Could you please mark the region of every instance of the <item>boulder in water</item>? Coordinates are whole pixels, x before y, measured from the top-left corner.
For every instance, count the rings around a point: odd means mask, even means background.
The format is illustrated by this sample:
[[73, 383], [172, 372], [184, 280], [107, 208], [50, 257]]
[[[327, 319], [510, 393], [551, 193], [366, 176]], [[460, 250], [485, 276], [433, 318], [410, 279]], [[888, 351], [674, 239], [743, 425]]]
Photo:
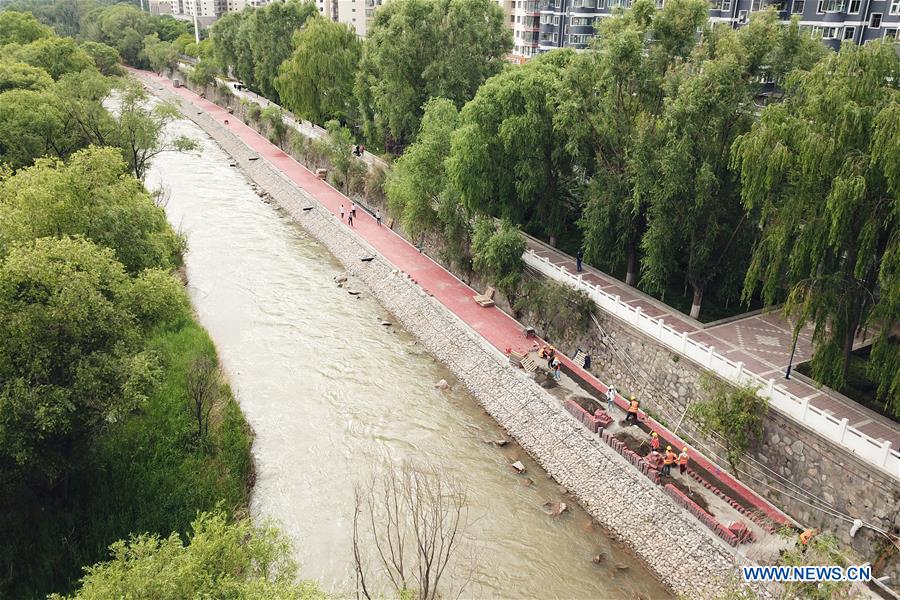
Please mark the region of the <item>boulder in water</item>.
[[445, 390], [449, 389], [449, 385], [446, 380], [442, 379], [432, 386], [437, 389]]
[[543, 505], [544, 512], [551, 516], [559, 516], [569, 509], [565, 502], [548, 502]]
[[524, 464], [520, 461], [517, 460], [511, 464], [511, 467], [517, 472], [521, 474], [526, 472], [526, 468]]

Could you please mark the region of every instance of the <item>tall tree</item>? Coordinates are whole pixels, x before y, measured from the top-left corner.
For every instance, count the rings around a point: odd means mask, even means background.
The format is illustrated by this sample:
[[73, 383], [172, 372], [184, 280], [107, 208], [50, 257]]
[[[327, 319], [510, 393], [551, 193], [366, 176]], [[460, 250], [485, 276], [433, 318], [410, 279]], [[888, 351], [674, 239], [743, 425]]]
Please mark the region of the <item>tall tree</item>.
[[392, 151], [398, 151], [414, 140], [426, 101], [432, 96], [450, 99], [459, 108], [473, 96], [483, 82], [503, 69], [506, 55], [512, 47], [511, 33], [497, 4], [489, 0], [397, 0], [386, 4], [376, 12], [371, 23], [356, 84], [357, 95], [367, 138]]
[[589, 179], [579, 224], [583, 234], [585, 259], [613, 271], [625, 267], [627, 284], [637, 285], [640, 241], [646, 228], [646, 200], [635, 181], [641, 158], [640, 147], [654, 132], [663, 107], [663, 84], [666, 71], [689, 56], [696, 40], [696, 31], [706, 19], [707, 5], [700, 0], [670, 0], [660, 12], [647, 0], [638, 0], [630, 10], [603, 20], [591, 51], [578, 56], [567, 73], [554, 126], [566, 138], [566, 146], [581, 173]]
[[[862, 326], [878, 332], [872, 352], [881, 365], [897, 364], [898, 345], [887, 346], [900, 318], [900, 205], [900, 146], [900, 60], [891, 44], [872, 44], [844, 49], [827, 57], [808, 72], [795, 73], [786, 87], [791, 101], [767, 107], [750, 132], [740, 137], [734, 145], [735, 162], [741, 173], [743, 203], [756, 213], [761, 235], [745, 278], [745, 298], [760, 288], [767, 304], [775, 303], [787, 286], [786, 312], [795, 317], [797, 330], [809, 321], [814, 324], [813, 374], [816, 379], [839, 390], [844, 384], [853, 341]], [[900, 415], [897, 373], [874, 365], [883, 395], [893, 398], [893, 410]]]
[[797, 22], [787, 28], [780, 25], [774, 10], [754, 15], [749, 26], [734, 32], [730, 30], [711, 32], [709, 44], [702, 45], [691, 63], [675, 73], [663, 117], [651, 147], [645, 149], [639, 176], [639, 187], [645, 191], [649, 204], [647, 229], [641, 244], [644, 255], [642, 262], [643, 283], [663, 293], [677, 274], [682, 274], [693, 292], [690, 316], [699, 318], [704, 295], [714, 281], [719, 299], [737, 298], [757, 229], [741, 206], [739, 176], [731, 164], [731, 147], [736, 137], [749, 129], [756, 111], [754, 100], [761, 89], [760, 79], [780, 77], [770, 66], [776, 58], [783, 58], [782, 41], [789, 40], [796, 55], [775, 69], [807, 68], [812, 65], [801, 61], [817, 59], [820, 54], [804, 48], [817, 46], [817, 42], [807, 38], [797, 45], [791, 31], [797, 31]]
[[0, 13], [0, 46], [12, 43], [21, 44], [27, 44], [40, 39], [50, 37], [54, 35], [52, 30], [41, 22], [30, 13], [7, 10]]
[[51, 89], [40, 91], [17, 89], [0, 94], [0, 164], [5, 164], [14, 170], [29, 165], [36, 159], [43, 156], [65, 157], [87, 143], [87, 138], [68, 124], [64, 108], [58, 95]]
[[446, 161], [450, 154], [452, 135], [458, 123], [458, 112], [452, 101], [442, 98], [432, 98], [426, 103], [419, 133], [414, 143], [407, 148], [402, 157], [397, 160], [387, 178], [385, 189], [391, 211], [399, 217], [403, 228], [415, 238], [425, 231], [435, 228], [440, 224], [439, 208], [447, 186]]
[[356, 106], [353, 90], [362, 47], [353, 29], [344, 24], [336, 23], [316, 15], [299, 31], [295, 33], [293, 39], [294, 51], [290, 58], [281, 64], [275, 85], [284, 106], [296, 114], [315, 123], [324, 123], [332, 118], [347, 123], [355, 113]]
[[155, 205], [138, 180], [127, 175], [128, 167], [118, 149], [92, 147], [75, 153], [66, 164], [46, 158], [0, 182], [0, 257], [9, 251], [13, 243], [49, 236], [82, 235], [96, 244], [114, 249], [118, 259], [132, 274], [151, 267], [172, 268], [180, 265], [182, 242], [167, 224], [163, 210]]
[[459, 128], [455, 131], [447, 167], [451, 184], [469, 210], [509, 219], [539, 233], [554, 236], [560, 233], [569, 210], [565, 182], [571, 171], [571, 157], [565, 150], [567, 136], [552, 125], [564, 72], [575, 56], [574, 52], [567, 50], [541, 56], [519, 67], [513, 67], [485, 82], [476, 95], [461, 111]]
[[64, 476], [73, 459], [99, 430], [127, 414], [142, 403], [152, 372], [147, 357], [135, 353], [137, 337], [133, 317], [123, 305], [123, 295], [130, 282], [112, 250], [102, 249], [85, 240], [44, 238], [15, 248], [0, 263], [0, 347], [0, 465], [40, 484], [56, 485]]
[[52, 86], [53, 80], [44, 69], [26, 64], [27, 63], [5, 60], [0, 62], [0, 93], [13, 89], [20, 89], [34, 91], [44, 90]]
[[[249, 517], [231, 523], [223, 511], [197, 515], [184, 542], [177, 532], [164, 539], [152, 534], [136, 535], [127, 541], [121, 540], [110, 546], [110, 560], [87, 568], [79, 590], [70, 596], [71, 600], [98, 600], [114, 597], [194, 598], [278, 598], [294, 600], [324, 600], [328, 597], [312, 582], [297, 580], [297, 565], [293, 558], [290, 540], [271, 524], [255, 525]], [[54, 595], [53, 600], [63, 600], [62, 596]]]
[[290, 57], [293, 51], [292, 38], [294, 32], [302, 28], [307, 19], [316, 14], [316, 6], [311, 2], [301, 2], [297, 0], [289, 0], [285, 2], [275, 2], [258, 9], [251, 9], [241, 22], [239, 35], [249, 47], [252, 57], [253, 77], [248, 83], [254, 87], [263, 95], [278, 103], [280, 99], [275, 84], [280, 65]]
[[5, 48], [4, 53], [16, 60], [45, 69], [55, 80], [68, 73], [78, 73], [94, 66], [94, 62], [90, 55], [79, 47], [72, 38], [46, 37], [23, 46]]

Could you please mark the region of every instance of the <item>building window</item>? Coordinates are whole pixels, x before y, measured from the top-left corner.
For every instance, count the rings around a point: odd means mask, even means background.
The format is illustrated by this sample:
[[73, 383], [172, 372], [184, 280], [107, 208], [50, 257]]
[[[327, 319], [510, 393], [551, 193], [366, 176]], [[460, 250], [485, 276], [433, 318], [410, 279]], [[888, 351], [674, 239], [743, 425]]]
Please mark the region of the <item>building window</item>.
[[818, 0], [816, 10], [816, 14], [824, 14], [825, 10], [824, 9], [824, 0]]
[[822, 27], [822, 39], [835, 39], [837, 36], [838, 28], [834, 27]]
[[597, 0], [597, 9], [606, 9], [607, 7], [607, 0]]
[[898, 38], [898, 28], [885, 28], [884, 33], [884, 38], [887, 40], [892, 40], [896, 41]]
[[889, 15], [895, 16], [900, 14], [900, 0], [892, 0], [890, 6], [889, 11]]
[[859, 14], [861, 1], [859, 0], [849, 0], [848, 7], [848, 14]]
[[666, 0], [656, 0], [656, 8], [660, 10], [664, 8], [664, 1]]
[[746, 10], [742, 10], [738, 12], [738, 23], [746, 23], [748, 19], [747, 12]]
[[845, 8], [845, 0], [826, 0], [825, 4], [825, 8], [826, 12], [844, 12]]
[[843, 33], [842, 40], [853, 40], [855, 33], [855, 27], [845, 27]]
[[756, 12], [760, 10], [761, 10], [761, 8], [762, 0], [752, 0], [751, 5], [751, 12]]
[[794, 0], [792, 7], [792, 14], [802, 14], [804, 9], [805, 4], [805, 0]]
[[873, 13], [870, 18], [869, 27], [875, 29], [879, 29], [881, 26], [881, 24], [883, 13]]

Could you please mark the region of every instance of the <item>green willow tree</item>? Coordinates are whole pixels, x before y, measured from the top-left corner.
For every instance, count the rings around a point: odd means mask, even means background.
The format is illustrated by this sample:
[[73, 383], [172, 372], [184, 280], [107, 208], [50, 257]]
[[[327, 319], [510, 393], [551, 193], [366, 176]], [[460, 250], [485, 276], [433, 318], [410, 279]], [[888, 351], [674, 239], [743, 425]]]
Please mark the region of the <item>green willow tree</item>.
[[552, 236], [559, 235], [574, 203], [565, 183], [571, 172], [571, 158], [565, 149], [567, 135], [554, 127], [553, 118], [565, 70], [576, 55], [570, 49], [538, 57], [519, 67], [511, 68], [485, 82], [476, 95], [460, 112], [459, 126], [453, 136], [451, 154], [446, 165], [450, 183], [469, 211], [508, 219], [532, 231]]
[[356, 84], [356, 92], [366, 137], [373, 143], [383, 144], [388, 151], [397, 152], [414, 141], [426, 101], [432, 97], [448, 98], [459, 108], [474, 95], [484, 81], [502, 70], [505, 64], [505, 57], [512, 47], [512, 36], [499, 6], [490, 0], [393, 0], [377, 10], [370, 25]]
[[509, 220], [503, 220], [498, 227], [491, 218], [480, 218], [474, 225], [472, 237], [472, 257], [474, 270], [488, 278], [507, 298], [514, 306], [518, 296], [518, 290], [524, 268], [523, 254], [525, 250], [525, 241], [518, 229]]
[[80, 72], [93, 67], [94, 63], [92, 57], [78, 46], [72, 38], [48, 37], [20, 46], [11, 45], [3, 48], [4, 56], [44, 69], [53, 79], [58, 79], [66, 74]]
[[812, 363], [814, 378], [839, 390], [844, 385], [853, 341], [862, 328], [876, 334], [872, 354], [872, 372], [880, 386], [878, 393], [891, 402], [891, 411], [900, 416], [900, 383], [896, 372], [898, 346], [888, 339], [900, 320], [900, 152], [900, 60], [891, 44], [873, 44], [845, 49], [824, 59], [807, 73], [797, 73], [788, 82], [789, 102], [767, 107], [750, 132], [740, 137], [734, 145], [734, 159], [742, 180], [742, 198], [748, 210], [756, 211], [760, 233], [745, 280], [745, 299], [760, 288], [767, 304], [776, 303], [787, 287], [786, 312], [797, 320], [795, 334], [806, 322], [813, 322], [815, 350]]
[[[86, 568], [80, 589], [67, 598], [74, 600], [101, 600], [114, 597], [150, 597], [169, 600], [184, 598], [237, 598], [254, 599], [275, 598], [290, 600], [325, 600], [329, 597], [319, 590], [315, 583], [297, 580], [297, 564], [293, 558], [290, 540], [271, 524], [255, 525], [249, 517], [231, 522], [222, 510], [197, 515], [185, 540], [175, 533], [164, 539], [154, 534], [135, 535], [127, 541], [121, 540], [110, 546], [110, 560]], [[52, 595], [51, 600], [63, 600], [62, 596]]]
[[439, 209], [447, 186], [446, 161], [450, 153], [452, 135], [458, 123], [459, 115], [452, 101], [441, 98], [432, 98], [426, 103], [420, 129], [416, 140], [396, 162], [388, 175], [385, 187], [390, 210], [398, 216], [403, 227], [413, 238], [418, 238], [422, 233], [438, 228], [441, 224]]
[[0, 181], [0, 256], [5, 255], [14, 242], [23, 242], [33, 238], [82, 235], [96, 244], [114, 249], [119, 260], [129, 273], [136, 274], [150, 267], [173, 268], [181, 264], [182, 241], [169, 227], [162, 209], [156, 206], [139, 181], [128, 175], [128, 167], [117, 148], [90, 147], [75, 153], [66, 163], [50, 159], [41, 159], [36, 164]]
[[315, 15], [302, 29], [294, 34], [293, 44], [295, 49], [290, 58], [281, 64], [275, 86], [286, 108], [303, 118], [319, 124], [335, 118], [344, 123], [351, 122], [356, 110], [354, 87], [362, 46], [354, 31], [345, 24], [336, 23]]
[[613, 270], [625, 267], [627, 284], [637, 285], [641, 238], [646, 227], [646, 201], [635, 185], [639, 145], [645, 137], [652, 135], [663, 108], [663, 83], [666, 70], [688, 57], [695, 43], [696, 31], [706, 20], [707, 4], [699, 0], [670, 0], [660, 12], [649, 0], [638, 0], [631, 10], [602, 20], [592, 50], [577, 57], [567, 73], [554, 126], [563, 136], [579, 171], [591, 180], [585, 191], [579, 225], [583, 233], [585, 257], [589, 262]]
[[40, 91], [48, 88], [52, 85], [53, 80], [45, 70], [39, 67], [32, 66], [22, 62], [8, 61], [2, 61], [0, 64], [0, 93], [14, 89], [19, 89], [33, 91]]
[[[778, 69], [807, 68], [820, 54], [807, 48], [820, 46], [815, 40], [803, 38], [796, 44], [799, 29], [796, 21], [787, 27], [780, 25], [775, 11], [755, 14], [749, 25], [735, 32], [728, 30], [710, 32], [710, 41], [699, 47], [695, 60], [674, 74], [672, 86], [656, 137], [644, 152], [647, 157], [639, 171], [639, 187], [645, 191], [649, 206], [647, 228], [642, 240], [642, 282], [663, 295], [677, 273], [681, 274], [693, 292], [690, 317], [699, 318], [704, 296], [713, 284], [720, 300], [737, 299], [756, 232], [752, 216], [742, 208], [739, 175], [731, 164], [731, 147], [735, 139], [750, 128], [756, 111], [755, 97], [761, 89], [761, 78], [779, 78], [769, 67], [776, 59], [785, 58], [788, 63], [778, 65]], [[786, 59], [781, 47], [787, 39], [794, 54]]]
[[43, 38], [51, 37], [55, 34], [52, 29], [43, 24], [32, 14], [25, 12], [18, 12], [11, 10], [0, 12], [0, 46], [8, 44], [27, 44]]
[[0, 311], [5, 316], [0, 322], [0, 468], [49, 489], [64, 481], [68, 470], [90, 439], [110, 424], [120, 420], [142, 404], [154, 379], [155, 366], [150, 356], [139, 352], [135, 318], [126, 307], [126, 292], [131, 282], [112, 250], [101, 248], [83, 239], [45, 238], [17, 246], [0, 262]]

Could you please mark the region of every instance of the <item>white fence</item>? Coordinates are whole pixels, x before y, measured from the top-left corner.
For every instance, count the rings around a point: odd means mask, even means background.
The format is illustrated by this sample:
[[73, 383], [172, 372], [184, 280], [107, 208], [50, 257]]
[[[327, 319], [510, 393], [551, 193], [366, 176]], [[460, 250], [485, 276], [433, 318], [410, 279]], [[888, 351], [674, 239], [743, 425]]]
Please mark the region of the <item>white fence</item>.
[[808, 400], [799, 398], [775, 383], [774, 379], [767, 380], [744, 369], [743, 363], [733, 361], [715, 351], [715, 347], [700, 343], [666, 325], [663, 320], [644, 315], [640, 307], [633, 307], [621, 301], [619, 297], [608, 294], [593, 284], [540, 256], [530, 249], [524, 254], [525, 263], [547, 277], [573, 286], [586, 292], [600, 308], [631, 325], [660, 342], [679, 354], [689, 358], [735, 384], [758, 387], [760, 395], [768, 400], [771, 407], [793, 418], [824, 437], [845, 447], [861, 458], [886, 471], [894, 477], [900, 478], [900, 452], [891, 448], [890, 441], [880, 442], [848, 425], [847, 418], [839, 420], [810, 405]]

